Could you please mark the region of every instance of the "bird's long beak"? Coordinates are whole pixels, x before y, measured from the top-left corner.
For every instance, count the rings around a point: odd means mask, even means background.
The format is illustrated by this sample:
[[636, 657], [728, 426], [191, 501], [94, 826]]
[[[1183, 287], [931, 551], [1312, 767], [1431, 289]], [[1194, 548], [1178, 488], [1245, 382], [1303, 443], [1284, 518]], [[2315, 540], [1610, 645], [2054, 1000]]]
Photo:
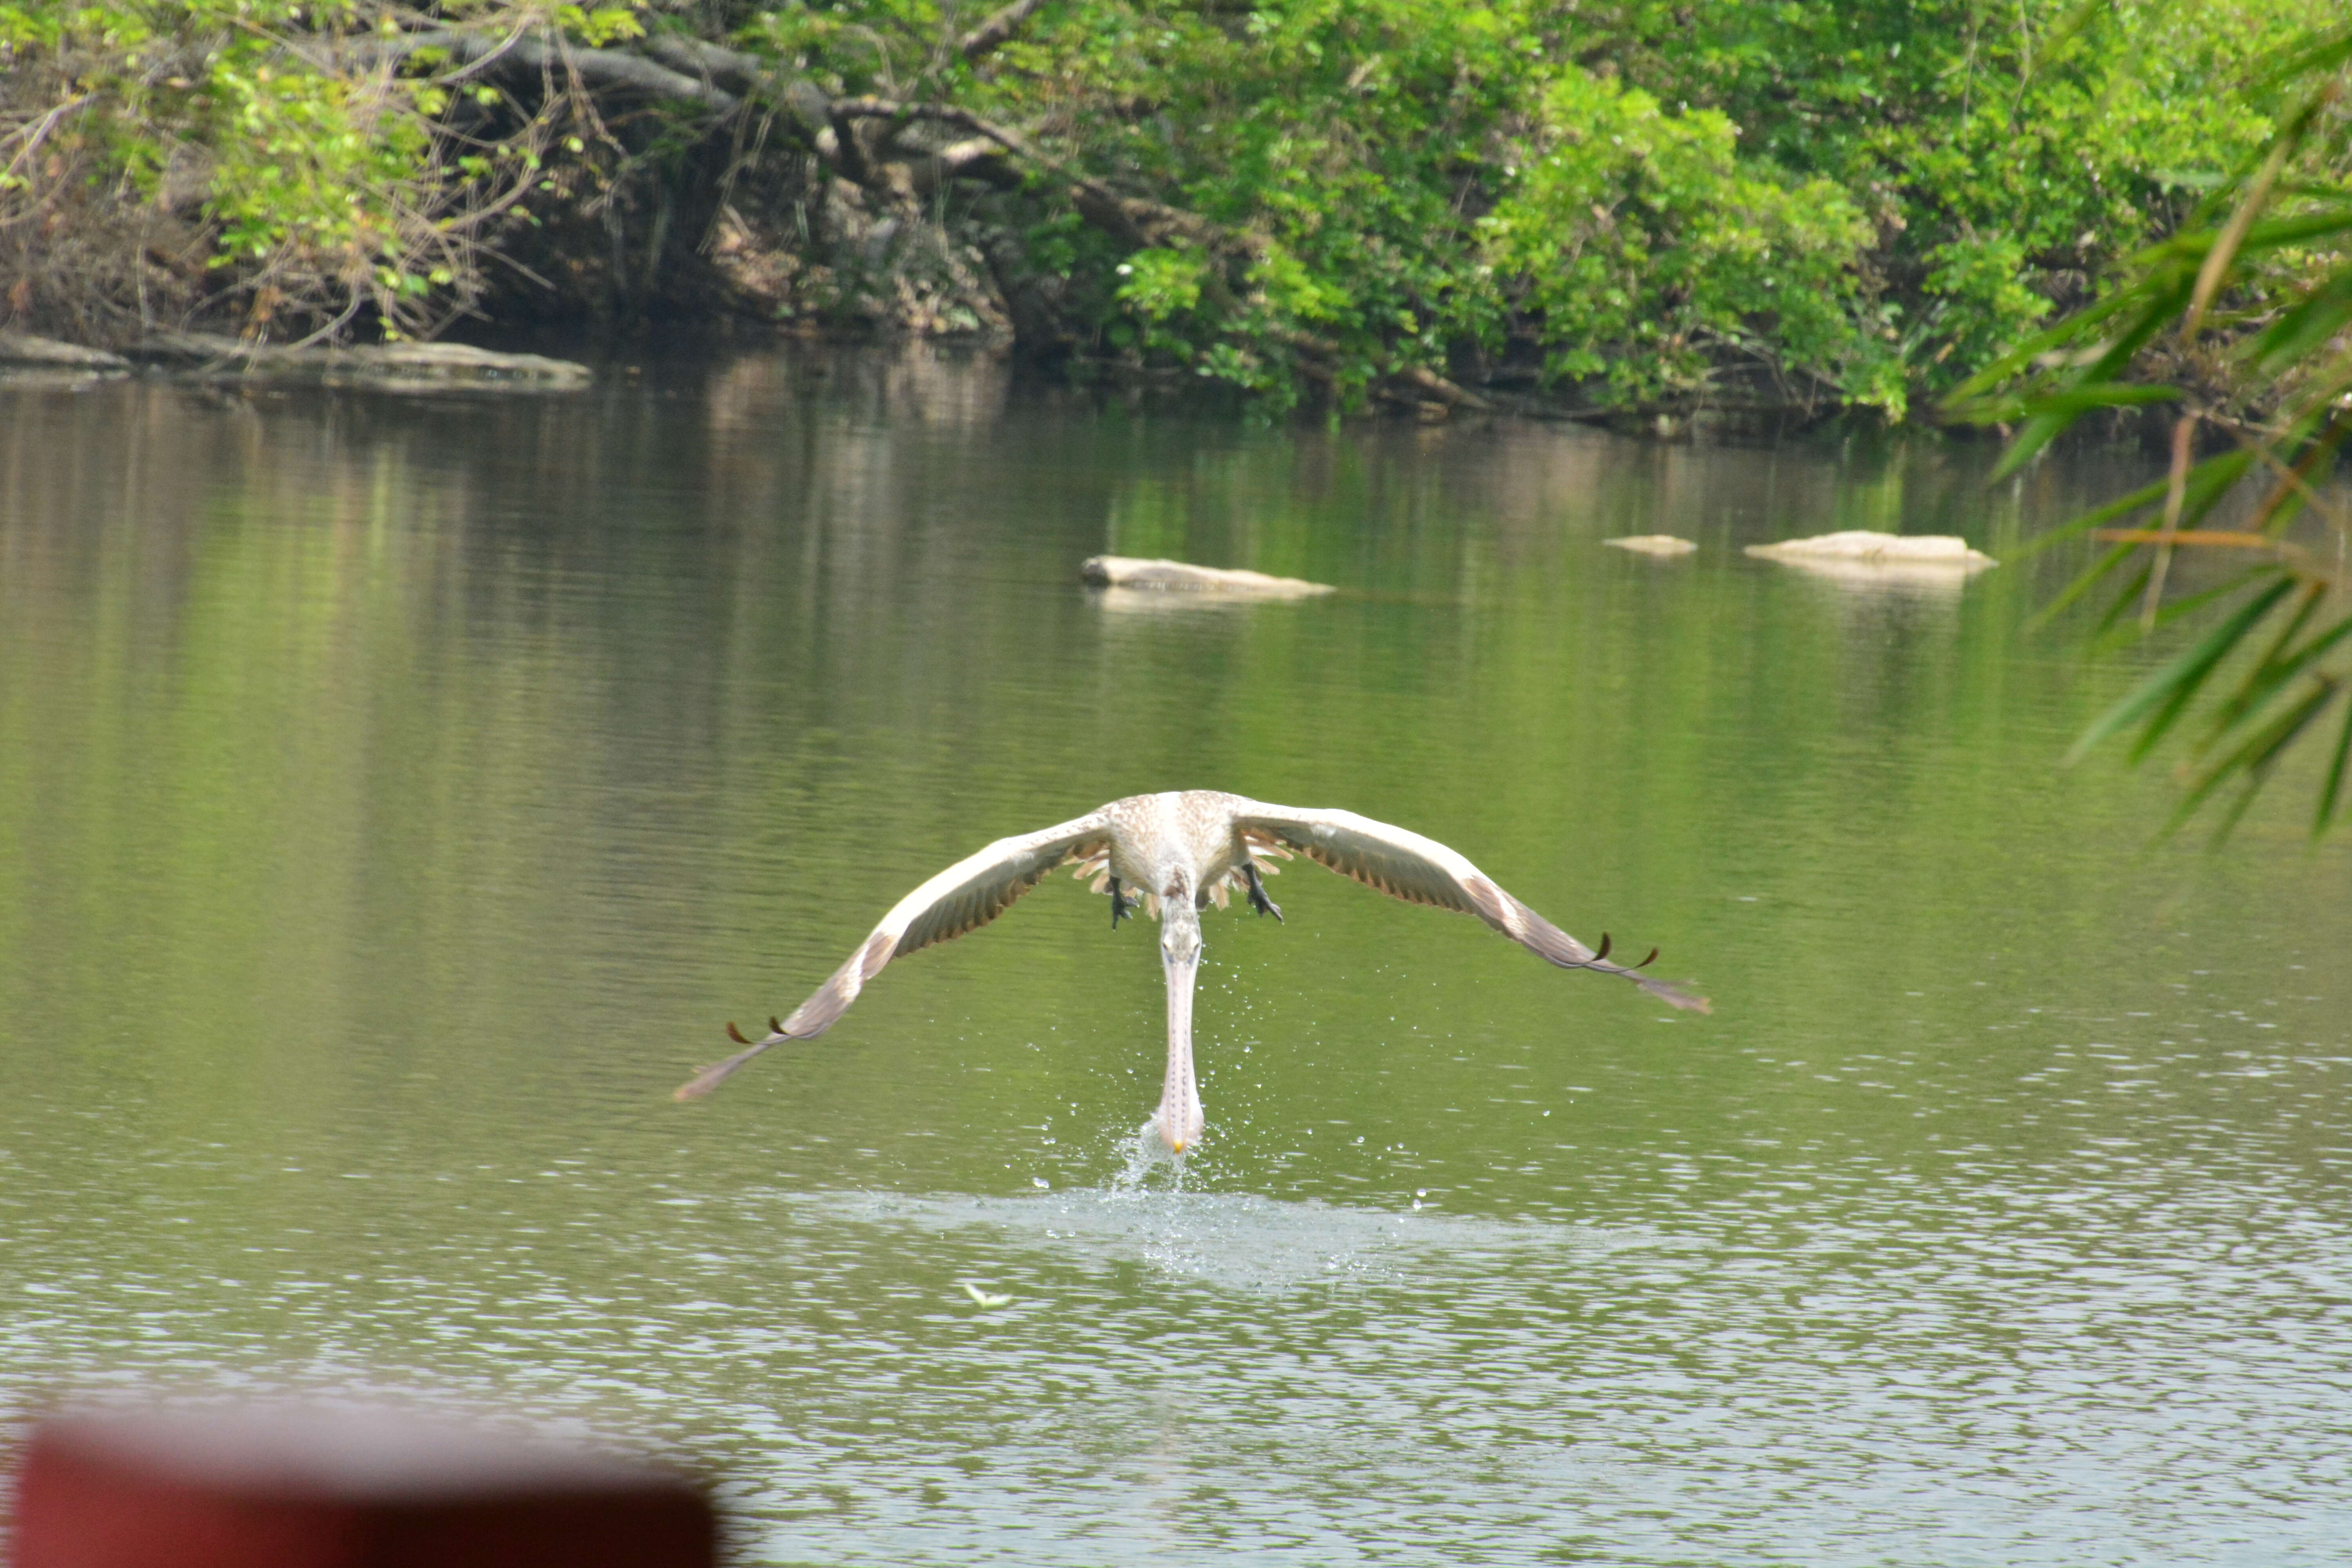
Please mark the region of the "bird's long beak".
[[1170, 927], [1163, 935], [1162, 954], [1167, 992], [1168, 1056], [1161, 1103], [1156, 1119], [1160, 1135], [1171, 1152], [1180, 1155], [1199, 1139], [1206, 1125], [1194, 1071], [1192, 1039], [1192, 1001], [1200, 952], [1196, 921]]

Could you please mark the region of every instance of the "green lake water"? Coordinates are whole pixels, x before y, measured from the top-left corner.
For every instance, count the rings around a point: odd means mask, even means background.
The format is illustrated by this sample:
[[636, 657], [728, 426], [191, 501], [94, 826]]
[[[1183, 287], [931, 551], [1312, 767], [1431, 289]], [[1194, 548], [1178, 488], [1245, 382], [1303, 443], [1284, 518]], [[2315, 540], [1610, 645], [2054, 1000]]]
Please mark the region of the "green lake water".
[[[2352, 1562], [2352, 845], [2305, 846], [2293, 775], [2221, 857], [2149, 840], [2174, 795], [2161, 769], [2058, 759], [2143, 666], [2021, 630], [2073, 563], [2011, 561], [1967, 583], [1854, 584], [1743, 556], [1740, 544], [1847, 527], [1958, 533], [2001, 557], [2034, 529], [2147, 471], [2137, 452], [2071, 456], [1989, 490], [1990, 448], [1927, 439], [1675, 446], [1512, 423], [1274, 434], [1022, 387], [986, 361], [810, 353], [610, 372], [577, 397], [220, 395], [154, 383], [0, 391], [0, 1421], [124, 1390], [358, 1390], [450, 1398], [651, 1443], [719, 1479], [743, 1563], [2292, 1564]], [[1296, 862], [1271, 886], [1288, 923], [1212, 912], [1198, 1026], [1210, 1134], [1179, 1183], [1133, 1152], [1159, 1088], [1161, 998], [1153, 932], [1060, 876], [983, 932], [892, 966], [823, 1041], [770, 1055], [700, 1105], [667, 1094], [743, 1024], [794, 1005], [909, 887], [973, 848], [1136, 792], [1191, 786], [1355, 810], [1442, 839], [1571, 932], [1646, 952], [1716, 1001], [1699, 1018]], [[1077, 563], [1103, 550], [1250, 567], [1337, 584], [1331, 598], [1236, 606], [1083, 590]], [[1696, 556], [1652, 561], [1599, 542], [1654, 531], [1696, 539]]]

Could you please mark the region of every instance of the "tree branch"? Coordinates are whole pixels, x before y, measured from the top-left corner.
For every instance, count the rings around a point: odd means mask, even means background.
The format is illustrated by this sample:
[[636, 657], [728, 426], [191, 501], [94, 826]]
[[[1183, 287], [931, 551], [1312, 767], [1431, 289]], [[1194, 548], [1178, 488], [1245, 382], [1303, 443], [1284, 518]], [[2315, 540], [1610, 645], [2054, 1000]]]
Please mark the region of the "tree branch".
[[1044, 0], [1012, 0], [961, 37], [955, 47], [967, 63], [977, 61], [1009, 40], [1042, 5]]
[[1413, 385], [1440, 402], [1452, 406], [1483, 411], [1492, 407], [1486, 399], [1423, 367], [1408, 366], [1391, 373], [1394, 377]]
[[[762, 90], [775, 92], [807, 131], [823, 156], [846, 179], [874, 188], [884, 174], [852, 132], [858, 120], [923, 121], [961, 128], [972, 135], [913, 161], [926, 183], [971, 177], [1003, 186], [1016, 182], [1013, 170], [982, 142], [1066, 185], [1068, 197], [1083, 217], [1130, 249], [1180, 244], [1234, 256], [1255, 256], [1263, 247], [1254, 237], [1158, 202], [1125, 195], [1037, 147], [1024, 134], [960, 107], [871, 96], [830, 99], [806, 77], [784, 78], [773, 64], [759, 56], [672, 34], [646, 40], [642, 53], [570, 47], [520, 35], [498, 40], [476, 32], [437, 30], [369, 40], [352, 48], [352, 57], [374, 61], [404, 59], [427, 50], [443, 49], [471, 68], [501, 68], [540, 73], [568, 69], [593, 87], [639, 91], [730, 115]], [[960, 48], [981, 39], [984, 52], [1009, 37], [1044, 0], [1013, 0], [967, 35]]]
[[530, 37], [497, 41], [478, 33], [438, 30], [367, 40], [349, 50], [352, 57], [367, 61], [402, 60], [429, 50], [444, 50], [470, 68], [488, 65], [541, 72], [570, 70], [593, 85], [646, 92], [654, 96], [698, 103], [722, 115], [739, 110], [742, 99], [711, 83], [667, 68], [638, 55], [621, 51], [555, 46]]
[[676, 34], [658, 34], [644, 40], [642, 52], [682, 73], [699, 78], [743, 97], [751, 97], [781, 74], [774, 63], [756, 55], [730, 49], [711, 42]]
[[1193, 214], [1145, 199], [1123, 195], [1102, 183], [1071, 169], [1061, 160], [1039, 149], [1023, 134], [960, 108], [868, 96], [835, 100], [829, 108], [835, 120], [862, 118], [921, 119], [958, 125], [1003, 146], [1008, 153], [1069, 184], [1071, 198], [1082, 216], [1134, 249], [1177, 241], [1204, 248], [1239, 254], [1255, 254], [1260, 245], [1247, 234], [1224, 228]]
[[20, 125], [5, 137], [0, 137], [0, 149], [21, 139], [24, 144], [11, 160], [5, 173], [0, 173], [0, 181], [15, 176], [20, 166], [28, 164], [45, 139], [62, 120], [88, 105], [99, 96], [95, 91], [89, 91], [57, 104], [37, 119]]

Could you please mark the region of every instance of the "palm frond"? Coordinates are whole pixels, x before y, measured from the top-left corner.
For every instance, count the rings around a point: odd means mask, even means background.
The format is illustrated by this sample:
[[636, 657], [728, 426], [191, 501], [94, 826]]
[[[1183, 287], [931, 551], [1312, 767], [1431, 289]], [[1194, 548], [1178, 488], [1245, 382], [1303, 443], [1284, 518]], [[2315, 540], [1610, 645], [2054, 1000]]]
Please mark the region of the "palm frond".
[[[2168, 474], [2087, 510], [2032, 541], [2020, 554], [2085, 539], [2107, 545], [2032, 620], [2040, 627], [2123, 573], [2122, 584], [2088, 632], [2094, 647], [2143, 637], [2191, 619], [2219, 618], [2086, 726], [2067, 754], [2070, 763], [2127, 733], [2135, 764], [2177, 732], [2190, 733], [2183, 793], [2164, 834], [2172, 832], [2234, 784], [2213, 837], [2225, 841], [2279, 764], [2352, 688], [2352, 623], [2339, 563], [2352, 544], [2352, 510], [2329, 498], [2339, 456], [2352, 434], [2352, 200], [2340, 107], [2352, 85], [2352, 24], [2332, 22], [2282, 55], [2252, 90], [2291, 93], [2267, 145], [2235, 171], [2180, 231], [2139, 253], [2106, 299], [2049, 327], [1965, 383], [1946, 405], [1956, 417], [2017, 426], [1995, 477], [2015, 473], [2089, 413], [2178, 404]], [[2323, 835], [2343, 816], [2352, 766], [2352, 699], [2345, 699], [2317, 791], [2310, 831]], [[2252, 563], [2218, 582], [2175, 592], [2168, 569], [2182, 548], [2250, 554]], [[2333, 552], [2303, 549], [2288, 534], [2307, 523], [2336, 531]], [[2235, 437], [2235, 448], [2196, 459], [2199, 436], [2221, 430]]]

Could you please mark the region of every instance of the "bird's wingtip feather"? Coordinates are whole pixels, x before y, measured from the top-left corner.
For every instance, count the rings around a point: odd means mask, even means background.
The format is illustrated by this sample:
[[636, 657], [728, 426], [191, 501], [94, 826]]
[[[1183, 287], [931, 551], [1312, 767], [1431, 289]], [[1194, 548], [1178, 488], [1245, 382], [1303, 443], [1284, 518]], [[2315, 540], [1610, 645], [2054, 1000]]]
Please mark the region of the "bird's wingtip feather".
[[1662, 999], [1679, 1008], [1696, 1012], [1702, 1015], [1711, 1015], [1713, 1011], [1711, 1000], [1706, 996], [1668, 987], [1661, 987], [1656, 991]]

